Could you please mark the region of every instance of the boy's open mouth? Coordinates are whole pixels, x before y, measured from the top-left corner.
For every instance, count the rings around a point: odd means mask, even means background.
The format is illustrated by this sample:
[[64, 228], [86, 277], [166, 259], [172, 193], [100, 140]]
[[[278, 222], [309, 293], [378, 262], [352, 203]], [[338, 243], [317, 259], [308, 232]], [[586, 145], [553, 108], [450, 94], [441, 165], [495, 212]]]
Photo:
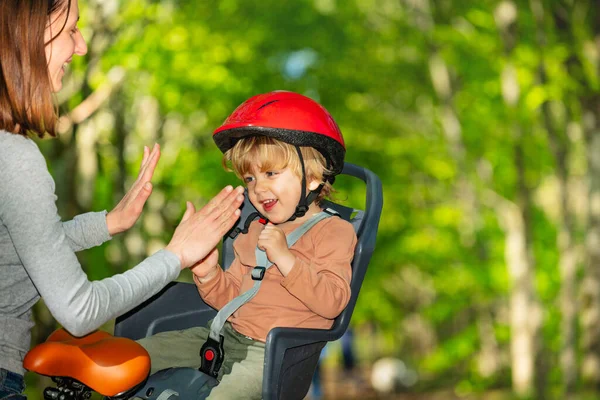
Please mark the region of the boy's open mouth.
[[262, 202], [262, 205], [267, 212], [273, 209], [273, 207], [277, 204], [277, 200], [273, 199], [269, 199]]

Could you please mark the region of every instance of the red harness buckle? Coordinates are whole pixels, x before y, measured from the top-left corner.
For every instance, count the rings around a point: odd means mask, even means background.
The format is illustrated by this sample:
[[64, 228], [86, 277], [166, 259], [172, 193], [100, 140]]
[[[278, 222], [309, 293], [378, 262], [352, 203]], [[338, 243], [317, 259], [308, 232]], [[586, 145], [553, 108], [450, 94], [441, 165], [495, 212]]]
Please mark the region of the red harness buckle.
[[202, 347], [200, 351], [201, 362], [200, 371], [212, 377], [217, 378], [220, 369], [224, 359], [224, 347], [223, 349], [224, 336], [220, 334], [220, 341], [217, 341], [209, 337]]

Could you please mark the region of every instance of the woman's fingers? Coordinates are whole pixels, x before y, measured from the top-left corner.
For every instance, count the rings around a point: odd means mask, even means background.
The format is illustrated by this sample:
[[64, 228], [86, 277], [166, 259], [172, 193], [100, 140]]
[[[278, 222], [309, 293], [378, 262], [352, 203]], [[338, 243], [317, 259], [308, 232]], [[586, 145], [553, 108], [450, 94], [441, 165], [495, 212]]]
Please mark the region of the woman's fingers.
[[[217, 210], [226, 210], [232, 206], [232, 204], [237, 202], [236, 198], [243, 193], [243, 188], [240, 186], [234, 189], [232, 186], [228, 185], [223, 189], [203, 207], [199, 212], [203, 215], [209, 215], [213, 214]], [[238, 205], [236, 208], [240, 206]]]
[[217, 231], [221, 237], [222, 236], [225, 235], [234, 225], [237, 220], [238, 220], [241, 213], [240, 209], [233, 209], [232, 213], [223, 214], [218, 221], [219, 223], [217, 226]]
[[160, 146], [157, 144], [155, 144], [153, 149], [149, 156], [144, 169], [143, 175], [143, 180], [149, 181], [152, 177], [154, 173], [155, 169], [160, 157]]
[[[146, 187], [146, 183], [150, 182], [160, 157], [160, 146], [156, 143], [151, 153], [147, 154], [147, 146], [144, 147], [144, 155], [145, 161], [143, 161], [138, 177], [124, 198], [126, 204], [137, 201], [139, 197], [139, 193]], [[144, 204], [148, 197], [147, 195], [144, 200]]]
[[148, 146], [144, 146], [143, 152], [143, 156], [139, 169], [137, 179], [141, 179], [140, 178], [142, 175], [144, 168], [147, 163], [148, 159], [150, 155], [150, 150]]
[[152, 192], [153, 186], [151, 182], [146, 182], [139, 191], [133, 202], [131, 206], [132, 208], [131, 212], [135, 215], [140, 215], [146, 202], [150, 196]]
[[215, 223], [218, 225], [214, 228], [217, 229], [222, 236], [234, 225], [235, 221], [239, 218], [240, 212], [239, 208], [244, 201], [243, 188], [239, 188], [235, 190], [220, 203], [219, 203], [217, 207]]
[[167, 248], [179, 256], [183, 268], [189, 267], [206, 257], [215, 246], [219, 243], [223, 236], [234, 224], [240, 214], [239, 208], [244, 199], [241, 193], [244, 189], [238, 188], [234, 189], [230, 186], [225, 188], [197, 213], [192, 204], [188, 202], [186, 211]]
[[143, 156], [140, 167], [140, 172], [138, 173], [138, 177], [140, 176], [141, 172], [148, 158], [150, 152], [148, 147], [146, 146], [144, 146], [143, 152]]
[[[136, 182], [142, 182], [149, 181], [152, 177], [157, 164], [160, 157], [160, 146], [156, 143], [151, 151], [146, 157], [145, 153]], [[146, 152], [146, 146], [144, 151]]]
[[221, 236], [227, 232], [233, 225], [240, 215], [239, 209], [244, 199], [242, 194], [244, 189], [241, 186], [234, 189], [230, 186], [225, 188], [197, 213], [197, 218], [203, 219], [205, 224], [211, 225], [211, 229], [216, 230]]
[[221, 236], [228, 231], [239, 217], [240, 213], [239, 207], [240, 207], [244, 199], [243, 194], [243, 188], [239, 187], [235, 189], [226, 188], [226, 197], [222, 197], [223, 191], [209, 202], [203, 209], [198, 212], [198, 218], [202, 219], [207, 226], [211, 226], [210, 229], [216, 231]]

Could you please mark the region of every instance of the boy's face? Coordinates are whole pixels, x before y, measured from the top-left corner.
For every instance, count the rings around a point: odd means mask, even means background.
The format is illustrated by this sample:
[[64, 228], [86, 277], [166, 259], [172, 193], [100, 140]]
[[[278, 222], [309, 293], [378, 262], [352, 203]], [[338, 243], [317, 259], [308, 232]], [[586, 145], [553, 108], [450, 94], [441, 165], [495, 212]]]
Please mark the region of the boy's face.
[[[294, 213], [299, 202], [301, 194], [301, 178], [294, 174], [290, 168], [262, 171], [260, 166], [254, 166], [251, 170], [244, 174], [243, 178], [248, 190], [249, 199], [258, 211], [271, 222], [275, 224], [279, 224], [287, 221]], [[309, 190], [313, 190], [318, 186], [318, 182], [312, 181], [309, 185]]]

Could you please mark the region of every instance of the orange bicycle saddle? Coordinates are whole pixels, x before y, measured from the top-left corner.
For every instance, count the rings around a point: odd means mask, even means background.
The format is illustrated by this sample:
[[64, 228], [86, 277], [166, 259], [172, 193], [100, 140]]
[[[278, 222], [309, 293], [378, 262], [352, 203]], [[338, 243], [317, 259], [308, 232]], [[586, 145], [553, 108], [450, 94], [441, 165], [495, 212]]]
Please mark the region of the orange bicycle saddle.
[[104, 396], [114, 396], [124, 392], [143, 382], [149, 374], [150, 368], [150, 358], [146, 350], [133, 340], [114, 336], [102, 331], [96, 331], [86, 336], [79, 338], [73, 336], [61, 328], [52, 333], [46, 341], [30, 350], [25, 357], [23, 365], [29, 371], [52, 377], [65, 377], [75, 379]]

